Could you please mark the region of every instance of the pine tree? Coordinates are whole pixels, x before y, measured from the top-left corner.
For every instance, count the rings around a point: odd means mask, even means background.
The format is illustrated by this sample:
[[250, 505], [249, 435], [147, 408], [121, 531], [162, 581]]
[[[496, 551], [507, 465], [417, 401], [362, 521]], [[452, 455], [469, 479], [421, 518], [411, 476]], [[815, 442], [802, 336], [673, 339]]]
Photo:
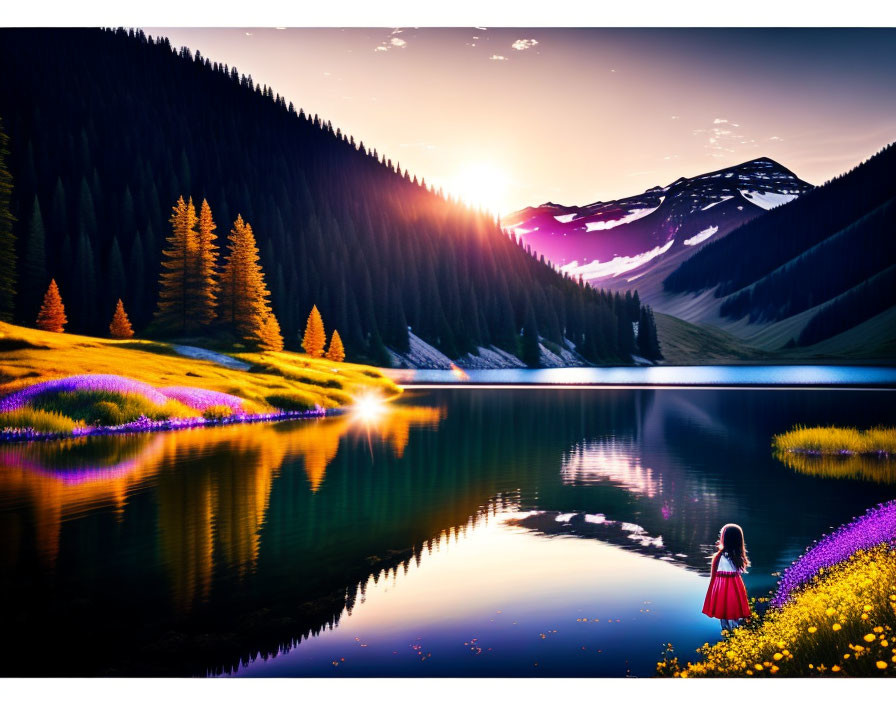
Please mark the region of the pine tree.
[[113, 338], [122, 339], [133, 338], [134, 332], [126, 313], [121, 299], [119, 297], [117, 304], [111, 323], [109, 327], [110, 334]]
[[219, 285], [216, 279], [215, 265], [217, 258], [218, 247], [215, 243], [216, 236], [214, 232], [216, 225], [212, 217], [212, 213], [207, 201], [203, 199], [200, 209], [198, 228], [198, 250], [196, 260], [196, 292], [193, 298], [196, 308], [196, 321], [202, 325], [209, 325], [216, 317], [216, 304]]
[[90, 238], [82, 228], [79, 236], [75, 253], [75, 276], [70, 283], [75, 288], [74, 304], [71, 310], [76, 329], [85, 332], [94, 332], [99, 326], [93, 323], [92, 311], [96, 308], [97, 298], [97, 279], [95, 271], [94, 256]]
[[272, 314], [269, 303], [269, 293], [259, 261], [258, 247], [250, 224], [238, 216], [232, 227], [228, 240], [229, 249], [221, 277], [221, 295], [219, 307], [220, 320], [227, 325], [242, 339], [253, 344], [259, 344], [262, 339], [262, 333], [265, 320]]
[[36, 324], [38, 328], [50, 332], [55, 332], [59, 333], [63, 332], [67, 321], [63, 304], [59, 290], [54, 278], [50, 283], [48, 290], [45, 294], [41, 308], [37, 317]]
[[259, 347], [263, 350], [275, 352], [282, 351], [284, 346], [279, 322], [274, 314], [270, 313], [265, 319], [261, 327]]
[[108, 260], [106, 271], [107, 300], [111, 301], [126, 297], [126, 275], [122, 256], [117, 237], [114, 237], [109, 251]]
[[653, 312], [651, 308], [647, 306], [642, 306], [640, 310], [639, 325], [637, 340], [640, 354], [646, 358], [654, 361], [662, 358]]
[[322, 357], [326, 341], [325, 331], [323, 321], [316, 305], [314, 305], [308, 317], [302, 343], [302, 347], [307, 355], [314, 357]]
[[38, 198], [35, 194], [32, 209], [32, 213], [27, 232], [21, 271], [21, 306], [19, 310], [19, 316], [28, 320], [32, 319], [38, 307], [46, 283], [47, 272], [44, 223]]
[[11, 322], [14, 314], [16, 290], [16, 262], [15, 239], [13, 229], [14, 217], [11, 212], [10, 207], [13, 188], [13, 180], [6, 163], [9, 153], [8, 146], [9, 138], [3, 130], [2, 121], [0, 121], [0, 320]]
[[146, 264], [142, 237], [140, 232], [136, 230], [129, 257], [129, 273], [130, 303], [136, 323], [140, 326], [146, 321], [146, 294], [145, 289], [146, 283]]
[[342, 362], [345, 358], [345, 354], [343, 344], [340, 336], [337, 330], [334, 329], [326, 355], [326, 359], [336, 362]]
[[523, 330], [522, 343], [522, 361], [526, 363], [530, 368], [537, 368], [540, 364], [540, 352], [537, 326], [534, 312], [530, 304], [527, 310], [526, 322]]
[[162, 328], [172, 332], [183, 333], [193, 328], [196, 321], [190, 318], [190, 300], [194, 270], [194, 263], [198, 246], [198, 234], [195, 229], [196, 223], [195, 209], [191, 198], [187, 204], [181, 195], [172, 209], [172, 214], [169, 221], [172, 225], [172, 234], [166, 239], [170, 248], [163, 250], [162, 273], [160, 279], [160, 288], [156, 319]]

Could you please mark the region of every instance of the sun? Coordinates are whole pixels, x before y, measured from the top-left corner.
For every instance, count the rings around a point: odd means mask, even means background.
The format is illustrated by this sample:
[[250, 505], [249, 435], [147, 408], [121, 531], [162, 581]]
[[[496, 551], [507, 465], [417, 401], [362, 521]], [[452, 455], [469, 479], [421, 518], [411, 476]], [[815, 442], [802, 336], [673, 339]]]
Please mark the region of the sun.
[[451, 191], [464, 202], [473, 207], [481, 208], [495, 215], [499, 215], [505, 212], [507, 192], [509, 185], [509, 179], [505, 171], [490, 162], [472, 162], [462, 166], [453, 180]]

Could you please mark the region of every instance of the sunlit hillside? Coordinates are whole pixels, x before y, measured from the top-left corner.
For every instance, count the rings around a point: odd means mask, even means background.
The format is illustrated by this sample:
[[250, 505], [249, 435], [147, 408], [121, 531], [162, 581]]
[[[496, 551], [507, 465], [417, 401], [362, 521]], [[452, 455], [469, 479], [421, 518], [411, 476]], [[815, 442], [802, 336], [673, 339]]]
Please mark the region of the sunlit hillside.
[[400, 392], [397, 386], [372, 367], [331, 361], [288, 352], [274, 353], [248, 353], [239, 355], [248, 369], [233, 369], [215, 361], [182, 356], [169, 344], [139, 339], [119, 341], [76, 335], [52, 333], [0, 323], [0, 395], [4, 395], [41, 381], [81, 374], [120, 374], [156, 386], [190, 386], [234, 395], [265, 408], [273, 407], [272, 397], [298, 393], [325, 407], [344, 406], [363, 392], [375, 391], [383, 395], [393, 395]]

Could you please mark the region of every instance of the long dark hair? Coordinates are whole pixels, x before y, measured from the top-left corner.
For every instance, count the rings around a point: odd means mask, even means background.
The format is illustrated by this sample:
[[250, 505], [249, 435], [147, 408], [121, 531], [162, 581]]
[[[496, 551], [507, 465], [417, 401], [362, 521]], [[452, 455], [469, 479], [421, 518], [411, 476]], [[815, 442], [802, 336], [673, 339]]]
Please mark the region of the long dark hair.
[[723, 526], [721, 530], [718, 545], [717, 557], [723, 554], [727, 556], [737, 570], [745, 571], [750, 564], [747, 554], [743, 532], [742, 528], [736, 524], [731, 523]]

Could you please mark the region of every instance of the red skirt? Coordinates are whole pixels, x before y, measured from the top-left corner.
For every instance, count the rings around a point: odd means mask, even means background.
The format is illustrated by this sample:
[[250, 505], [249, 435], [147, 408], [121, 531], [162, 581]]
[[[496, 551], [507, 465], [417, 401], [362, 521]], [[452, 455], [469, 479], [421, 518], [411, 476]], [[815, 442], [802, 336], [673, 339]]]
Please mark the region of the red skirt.
[[743, 582], [739, 574], [735, 572], [721, 572], [717, 571], [712, 578], [706, 595], [702, 612], [712, 618], [733, 620], [750, 617], [750, 610], [746, 590]]

